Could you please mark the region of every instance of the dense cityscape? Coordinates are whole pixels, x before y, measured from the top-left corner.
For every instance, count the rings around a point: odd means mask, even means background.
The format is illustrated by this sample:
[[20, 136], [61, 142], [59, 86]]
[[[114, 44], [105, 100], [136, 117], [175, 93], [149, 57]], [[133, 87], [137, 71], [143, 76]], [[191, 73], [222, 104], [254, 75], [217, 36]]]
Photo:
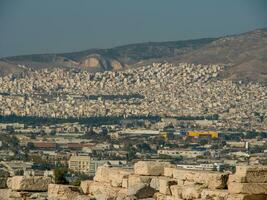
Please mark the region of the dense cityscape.
[[122, 71], [115, 72], [107, 71], [106, 72], [90, 73], [73, 69], [48, 69], [37, 71], [31, 71], [18, 76], [11, 75], [0, 79], [0, 99], [1, 103], [0, 110], [0, 114], [4, 115], [29, 116], [63, 118], [73, 117], [116, 116], [148, 116], [189, 117], [218, 115], [219, 119], [215, 122], [218, 129], [261, 130], [266, 130], [267, 126], [267, 102], [266, 87], [256, 83], [249, 83], [235, 82], [217, 79], [218, 74], [223, 71], [224, 66], [214, 65], [210, 66], [206, 65], [182, 64], [175, 65], [167, 63], [154, 63], [153, 65]]
[[[207, 178], [217, 171], [219, 177], [221, 172], [228, 176], [227, 172], [234, 172], [236, 165], [267, 165], [267, 103], [266, 86], [259, 83], [225, 80], [221, 80], [220, 76], [228, 66], [208, 65], [153, 63], [152, 65], [115, 72], [111, 71], [92, 73], [74, 68], [60, 68], [37, 70], [30, 69], [20, 74], [13, 74], [0, 78], [1, 123], [0, 148], [2, 176], [1, 187], [9, 187], [12, 192], [5, 194], [12, 198], [47, 199], [54, 195], [59, 198], [61, 189], [66, 193], [62, 198], [75, 196], [75, 198], [122, 199], [143, 197], [170, 198], [179, 198], [167, 190], [177, 190], [165, 184], [173, 183], [173, 178], [160, 172], [176, 166], [181, 170], [202, 170]], [[158, 172], [154, 174], [154, 169], [144, 176], [158, 176], [143, 182], [142, 173], [133, 172], [137, 175], [132, 175], [131, 169], [138, 164], [137, 160], [147, 160]], [[187, 193], [176, 194], [185, 200], [197, 189], [196, 198], [200, 196], [219, 195], [212, 192], [207, 194], [205, 183], [210, 180], [203, 177], [201, 188], [193, 188]], [[115, 184], [107, 185], [109, 172], [115, 179], [121, 176]], [[81, 186], [85, 195], [75, 192], [67, 192], [73, 187]], [[70, 184], [55, 189], [56, 185], [48, 188], [49, 183]], [[41, 186], [31, 190], [27, 187], [34, 188], [32, 182], [40, 182]], [[223, 181], [220, 189], [225, 189], [225, 180], [218, 178]], [[183, 188], [186, 185], [178, 183], [173, 184]], [[142, 170], [146, 168], [147, 163], [143, 163]], [[241, 199], [248, 196], [239, 195]], [[112, 187], [122, 187], [120, 190]], [[124, 185], [124, 178], [128, 185]], [[215, 188], [207, 186], [210, 190]]]
[[60, 0], [34, 0], [20, 1], [0, 0], [0, 200], [267, 200], [267, 23], [266, 0], [227, 0], [221, 1], [207, 0], [197, 1], [179, 0], [173, 1], [151, 0], [142, 1]]

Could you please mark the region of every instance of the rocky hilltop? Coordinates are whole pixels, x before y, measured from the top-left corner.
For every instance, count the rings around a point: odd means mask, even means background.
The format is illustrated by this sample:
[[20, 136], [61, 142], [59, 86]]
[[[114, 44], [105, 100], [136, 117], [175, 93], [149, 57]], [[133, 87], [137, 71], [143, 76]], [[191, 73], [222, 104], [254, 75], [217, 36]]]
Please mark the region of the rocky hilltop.
[[68, 199], [79, 200], [135, 200], [139, 199], [148, 200], [218, 200], [267, 200], [267, 166], [237, 166], [234, 174], [223, 172], [206, 171], [196, 170], [187, 170], [179, 168], [167, 162], [149, 161], [140, 161], [135, 164], [133, 169], [126, 169], [103, 166], [99, 167], [93, 180], [82, 181], [80, 187], [64, 185], [53, 184], [49, 177], [26, 177], [16, 176], [8, 179], [7, 184], [9, 188], [0, 190], [0, 200], [36, 199], [43, 200], [64, 200]]
[[76, 67], [87, 70], [92, 72], [96, 71], [115, 70], [127, 68], [131, 66], [141, 65], [145, 61], [152, 62], [149, 60], [171, 58], [191, 51], [192, 50], [197, 49], [215, 40], [216, 39], [197, 39], [199, 40], [194, 40], [171, 42], [154, 42], [134, 44], [107, 49], [92, 49], [78, 52], [57, 54], [42, 54], [18, 56], [3, 58], [0, 61], [0, 75], [6, 75], [15, 71], [13, 70], [9, 71], [10, 68], [19, 70], [21, 65], [36, 69], [59, 67]]
[[231, 36], [220, 38], [200, 48], [201, 49], [194, 50], [177, 58], [183, 61], [202, 64], [223, 63], [227, 63], [233, 66], [225, 73], [224, 77], [236, 80], [249, 80], [260, 81], [267, 80], [267, 29], [261, 29], [235, 36]]
[[154, 42], [135, 44], [117, 47], [109, 49], [92, 49], [80, 52], [57, 54], [46, 54], [30, 55], [2, 58], [0, 61], [0, 75], [6, 75], [10, 73], [18, 72], [23, 69], [19, 66], [24, 66], [37, 69], [43, 68], [60, 67], [76, 67], [93, 72], [98, 71], [114, 70], [116, 71], [150, 64], [153, 62], [161, 62], [166, 60], [172, 63], [185, 62], [199, 64], [224, 64], [232, 66], [225, 73], [222, 77], [233, 80], [242, 80], [267, 82], [267, 60], [266, 55], [267, 49], [267, 29], [265, 28], [237, 35], [221, 37], [222, 38], [212, 38], [172, 42]]

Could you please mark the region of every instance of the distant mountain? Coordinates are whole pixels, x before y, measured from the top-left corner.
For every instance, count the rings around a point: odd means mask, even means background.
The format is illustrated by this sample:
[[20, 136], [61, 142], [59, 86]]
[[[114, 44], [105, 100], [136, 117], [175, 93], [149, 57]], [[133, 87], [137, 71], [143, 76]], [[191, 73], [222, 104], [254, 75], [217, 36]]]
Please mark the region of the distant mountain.
[[0, 75], [5, 75], [11, 73], [18, 72], [24, 70], [17, 65], [24, 65], [33, 68], [66, 67], [78, 67], [89, 71], [122, 70], [131, 67], [135, 67], [157, 61], [182, 62], [205, 64], [216, 64], [218, 63], [231, 65], [227, 69], [220, 77], [236, 80], [247, 80], [267, 82], [267, 28], [236, 35], [223, 37], [219, 38], [210, 38], [184, 41], [162, 42], [153, 42], [127, 45], [108, 49], [92, 49], [78, 52], [57, 54], [42, 54], [19, 56], [3, 58], [0, 61]]
[[242, 34], [238, 35], [223, 37], [208, 44], [198, 49], [182, 55], [182, 57], [178, 57], [174, 60], [204, 64], [224, 63], [233, 65], [225, 72], [223, 77], [238, 80], [243, 79], [241, 80], [267, 81], [267, 28], [265, 28]]
[[[3, 58], [1, 59], [0, 68], [10, 68], [10, 66], [15, 69], [19, 65], [24, 65], [28, 67], [35, 68], [64, 67], [80, 67], [92, 71], [119, 70], [130, 67], [141, 62], [149, 60], [157, 59], [161, 59], [172, 58], [192, 51], [200, 48], [207, 44], [209, 44], [216, 39], [203, 39], [183, 41], [173, 42], [152, 42], [146, 43], [134, 44], [107, 49], [92, 49], [84, 51], [70, 53], [54, 54], [42, 54], [18, 56]], [[0, 72], [2, 76], [11, 72], [15, 71], [7, 69]]]

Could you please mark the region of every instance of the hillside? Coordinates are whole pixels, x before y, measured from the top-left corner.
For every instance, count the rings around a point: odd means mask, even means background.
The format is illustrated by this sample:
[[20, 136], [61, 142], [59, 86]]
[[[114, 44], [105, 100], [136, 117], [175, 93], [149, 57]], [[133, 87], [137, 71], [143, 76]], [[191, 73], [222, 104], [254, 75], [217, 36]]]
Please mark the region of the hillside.
[[122, 70], [126, 68], [139, 66], [153, 62], [166, 60], [170, 62], [184, 62], [200, 64], [226, 64], [231, 66], [224, 71], [220, 77], [235, 80], [245, 80], [267, 82], [267, 28], [236, 35], [223, 37], [172, 42], [153, 42], [127, 45], [108, 49], [92, 49], [84, 51], [58, 54], [43, 54], [19, 56], [3, 58], [0, 61], [0, 75], [4, 75], [22, 70], [16, 66], [20, 65], [35, 68], [64, 67], [78, 67], [92, 72], [96, 71], [113, 70]]
[[236, 80], [243, 79], [241, 80], [267, 81], [267, 29], [262, 29], [234, 36], [230, 36], [221, 38], [206, 45], [197, 50], [195, 50], [176, 58], [175, 60], [203, 64], [210, 64], [219, 63], [230, 64], [232, 65], [223, 75], [224, 78], [228, 78]]
[[189, 52], [200, 48], [205, 45], [215, 40], [216, 39], [199, 39], [197, 40], [193, 40], [173, 42], [154, 42], [146, 43], [134, 44], [107, 49], [92, 49], [84, 51], [70, 53], [54, 54], [40, 54], [32, 55], [16, 56], [12, 57], [2, 58], [2, 65], [0, 62], [0, 66], [4, 67], [6, 62], [6, 67], [5, 71], [1, 72], [0, 71], [0, 75], [5, 75], [14, 72], [9, 66], [13, 66], [11, 67], [15, 69], [18, 64], [33, 68], [39, 68], [62, 67], [81, 67], [89, 71], [118, 70], [124, 69], [129, 67], [140, 62], [153, 59], [161, 59], [172, 58]]

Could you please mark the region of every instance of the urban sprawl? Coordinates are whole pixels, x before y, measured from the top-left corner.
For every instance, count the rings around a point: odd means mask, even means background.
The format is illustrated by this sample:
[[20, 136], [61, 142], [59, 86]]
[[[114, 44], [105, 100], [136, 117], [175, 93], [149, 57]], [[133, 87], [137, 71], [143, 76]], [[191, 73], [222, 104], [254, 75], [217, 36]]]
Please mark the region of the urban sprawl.
[[0, 77], [0, 200], [2, 196], [12, 200], [29, 199], [48, 200], [78, 199], [83, 200], [98, 199], [130, 200], [141, 199], [176, 200], [184, 199], [189, 200], [199, 199], [218, 200], [262, 200], [267, 198], [267, 153], [267, 87], [259, 83], [227, 80], [222, 78], [225, 69], [230, 66], [218, 65], [199, 65], [183, 63], [178, 64], [164, 63], [153, 63], [152, 65], [118, 71], [108, 71], [92, 73], [76, 68], [56, 68], [36, 70], [29, 69], [21, 73]]

